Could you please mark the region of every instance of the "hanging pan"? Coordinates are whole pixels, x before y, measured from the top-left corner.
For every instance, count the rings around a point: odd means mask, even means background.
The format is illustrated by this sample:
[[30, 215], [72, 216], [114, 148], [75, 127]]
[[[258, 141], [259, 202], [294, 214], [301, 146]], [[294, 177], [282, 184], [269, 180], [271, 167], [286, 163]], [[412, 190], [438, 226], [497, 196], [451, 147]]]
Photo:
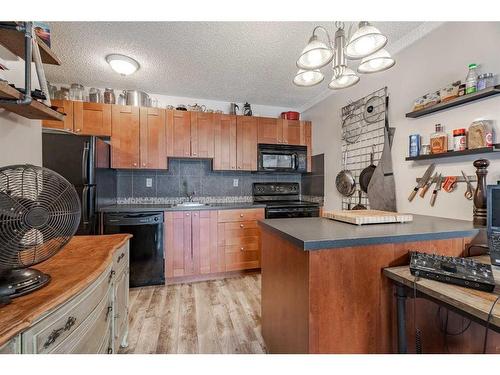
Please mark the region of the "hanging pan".
[[352, 196], [355, 191], [356, 183], [351, 171], [347, 170], [347, 149], [343, 156], [344, 163], [343, 170], [338, 173], [336, 177], [336, 182], [335, 180], [337, 190], [344, 196], [348, 197]]
[[363, 169], [360, 174], [359, 177], [359, 182], [361, 189], [363, 192], [367, 193], [368, 187], [369, 184], [374, 172], [376, 168], [374, 164], [374, 146], [372, 146], [372, 149], [370, 155], [370, 165]]

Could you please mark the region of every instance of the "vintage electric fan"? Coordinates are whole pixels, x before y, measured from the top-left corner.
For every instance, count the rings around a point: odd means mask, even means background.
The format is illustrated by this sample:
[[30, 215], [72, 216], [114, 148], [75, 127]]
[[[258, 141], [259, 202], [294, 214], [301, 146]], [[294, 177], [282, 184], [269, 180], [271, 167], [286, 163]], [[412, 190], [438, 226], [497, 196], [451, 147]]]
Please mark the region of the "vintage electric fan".
[[30, 165], [15, 165], [0, 168], [0, 303], [8, 303], [10, 299], [24, 295], [42, 287], [50, 281], [50, 276], [30, 267], [46, 260], [63, 248], [75, 233], [79, 225], [81, 208], [79, 199], [75, 189], [68, 181], [58, 174], [46, 168]]

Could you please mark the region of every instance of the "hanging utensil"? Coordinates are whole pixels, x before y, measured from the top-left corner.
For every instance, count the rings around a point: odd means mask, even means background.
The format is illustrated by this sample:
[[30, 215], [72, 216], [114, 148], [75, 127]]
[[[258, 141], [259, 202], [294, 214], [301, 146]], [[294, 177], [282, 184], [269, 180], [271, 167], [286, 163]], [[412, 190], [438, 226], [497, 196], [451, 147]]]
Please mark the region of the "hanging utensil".
[[[391, 149], [391, 138], [393, 138], [395, 129], [389, 127], [388, 114], [389, 97], [386, 96], [384, 118], [384, 144], [382, 154], [368, 186], [368, 190], [367, 194], [371, 209], [377, 210], [397, 212], [394, 173], [393, 173]], [[387, 96], [387, 89], [384, 90]]]
[[338, 192], [346, 197], [352, 196], [355, 191], [356, 183], [351, 171], [347, 169], [347, 149], [343, 155], [343, 170], [337, 174], [335, 182]]
[[432, 184], [436, 182], [438, 177], [438, 173], [436, 172], [433, 176], [433, 177], [428, 180], [425, 185], [422, 189], [419, 195], [420, 195], [421, 198], [424, 198], [425, 195], [428, 190]]
[[430, 178], [435, 169], [435, 165], [433, 162], [427, 169], [409, 196], [407, 200], [411, 202], [414, 198], [419, 190], [420, 189], [425, 186], [425, 185]]
[[383, 119], [384, 111], [384, 98], [380, 96], [373, 96], [368, 99], [363, 109], [363, 119], [368, 123], [375, 123]]
[[463, 195], [467, 198], [465, 199], [472, 200], [473, 198], [475, 189], [474, 188], [469, 178], [464, 172], [465, 171], [461, 171], [463, 177], [467, 185], [466, 191]]
[[362, 191], [360, 190], [358, 190], [358, 203], [351, 209], [354, 210], [365, 210], [368, 208], [361, 203], [362, 197]]
[[442, 179], [443, 179], [441, 174], [440, 174], [437, 179], [435, 188], [434, 189], [431, 197], [430, 204], [433, 207], [435, 203], [437, 195], [439, 190], [441, 190]]
[[359, 177], [359, 184], [363, 192], [367, 193], [368, 187], [369, 184], [374, 172], [376, 168], [374, 164], [374, 145], [372, 145], [372, 149], [370, 155], [370, 165], [363, 169]]

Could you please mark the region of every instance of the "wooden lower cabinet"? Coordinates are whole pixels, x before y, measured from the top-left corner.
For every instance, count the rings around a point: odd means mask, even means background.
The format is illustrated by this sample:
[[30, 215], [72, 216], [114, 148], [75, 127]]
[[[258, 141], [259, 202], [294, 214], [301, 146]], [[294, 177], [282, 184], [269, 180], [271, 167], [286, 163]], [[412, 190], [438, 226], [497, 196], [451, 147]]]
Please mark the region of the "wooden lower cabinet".
[[218, 226], [218, 241], [219, 253], [224, 253], [225, 271], [237, 271], [260, 268], [260, 230], [258, 227], [257, 221], [264, 218], [264, 209], [244, 209], [242, 210], [229, 210], [219, 211]]
[[129, 247], [128, 243], [115, 252], [112, 262], [103, 271], [98, 278], [79, 294], [46, 314], [41, 319], [0, 348], [0, 354], [8, 353], [49, 354], [79, 354], [116, 353], [120, 346], [126, 346], [128, 333], [129, 253]]
[[257, 220], [264, 217], [264, 209], [243, 209], [237, 210], [165, 211], [165, 266], [167, 283], [185, 278], [208, 278], [213, 275], [231, 271], [239, 271], [260, 268], [260, 235]]

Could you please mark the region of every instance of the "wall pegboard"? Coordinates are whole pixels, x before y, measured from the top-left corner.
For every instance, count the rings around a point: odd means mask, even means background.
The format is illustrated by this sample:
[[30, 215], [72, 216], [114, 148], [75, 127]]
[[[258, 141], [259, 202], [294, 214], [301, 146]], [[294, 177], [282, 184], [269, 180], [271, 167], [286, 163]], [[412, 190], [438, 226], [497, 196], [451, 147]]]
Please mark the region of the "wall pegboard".
[[[346, 168], [352, 172], [356, 182], [356, 191], [352, 196], [348, 197], [342, 196], [342, 209], [346, 210], [350, 209], [359, 203], [359, 192], [361, 189], [359, 183], [359, 175], [364, 168], [370, 165], [370, 156], [373, 147], [374, 156], [373, 161], [376, 166], [382, 154], [384, 143], [384, 130], [387, 113], [386, 108], [387, 87], [384, 87], [362, 98], [350, 103], [341, 109], [342, 130], [342, 161], [346, 152]], [[369, 202], [366, 193], [362, 192], [361, 203], [369, 209]], [[344, 168], [343, 162], [341, 167]]]

